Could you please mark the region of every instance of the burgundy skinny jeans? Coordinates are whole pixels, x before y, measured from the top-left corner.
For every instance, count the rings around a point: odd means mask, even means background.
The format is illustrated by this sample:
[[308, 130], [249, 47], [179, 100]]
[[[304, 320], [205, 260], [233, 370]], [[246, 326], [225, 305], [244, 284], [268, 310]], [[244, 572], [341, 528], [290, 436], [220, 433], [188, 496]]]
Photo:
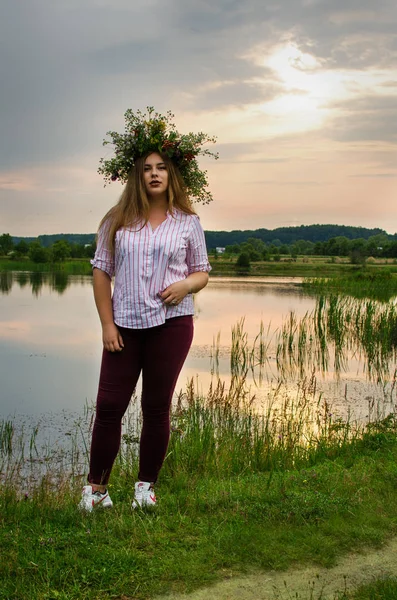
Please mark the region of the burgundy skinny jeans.
[[178, 377], [187, 355], [193, 338], [193, 319], [190, 315], [167, 319], [163, 325], [145, 329], [130, 329], [118, 327], [124, 342], [123, 351], [114, 353], [104, 350], [103, 352], [90, 457], [90, 472], [88, 478], [89, 483], [106, 485], [115, 459], [119, 450], [121, 438], [121, 420], [128, 406], [140, 374], [142, 370], [142, 396], [141, 400], [143, 425], [141, 433], [138, 480], [155, 483], [166, 455], [170, 432], [170, 410], [172, 398]]

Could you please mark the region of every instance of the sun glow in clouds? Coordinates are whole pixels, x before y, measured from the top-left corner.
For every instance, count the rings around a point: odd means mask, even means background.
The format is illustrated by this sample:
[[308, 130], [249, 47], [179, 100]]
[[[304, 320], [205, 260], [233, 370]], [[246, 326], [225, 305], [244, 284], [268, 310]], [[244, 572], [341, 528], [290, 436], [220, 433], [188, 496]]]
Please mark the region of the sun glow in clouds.
[[382, 70], [369, 72], [346, 70], [337, 70], [325, 69], [320, 61], [310, 54], [302, 52], [295, 44], [290, 42], [278, 47], [264, 60], [263, 55], [259, 60], [258, 51], [255, 52], [256, 62], [273, 70], [285, 91], [274, 99], [260, 105], [259, 109], [262, 113], [272, 117], [271, 122], [266, 124], [267, 134], [280, 135], [301, 132], [321, 128], [329, 117], [333, 115], [337, 109], [333, 104], [364, 94], [374, 94], [385, 95], [384, 82], [390, 78], [390, 73]]
[[330, 109], [326, 106], [330, 100], [343, 97], [344, 93], [344, 76], [337, 72], [321, 71], [321, 65], [313, 55], [301, 52], [292, 42], [277, 48], [265, 61], [265, 65], [275, 71], [286, 92], [273, 100], [262, 105], [261, 109], [267, 114], [273, 116], [275, 134], [291, 133], [319, 128], [329, 115]]
[[[279, 87], [278, 95], [260, 103], [248, 103], [243, 107], [230, 106], [222, 110], [221, 119], [219, 110], [198, 111], [197, 114], [190, 112], [180, 115], [179, 120], [185, 128], [189, 129], [196, 118], [200, 120], [205, 128], [213, 132], [225, 143], [243, 143], [261, 141], [271, 138], [319, 130], [327, 127], [333, 118], [342, 115], [345, 110], [348, 117], [351, 113], [342, 105], [346, 101], [367, 96], [393, 96], [396, 90], [389, 84], [393, 80], [391, 70], [373, 69], [369, 71], [349, 69], [330, 69], [326, 63], [309, 52], [304, 52], [291, 39], [271, 48], [257, 46], [239, 57], [266, 69], [266, 74], [261, 78], [256, 77], [244, 82], [264, 87], [264, 97], [269, 87]], [[223, 88], [232, 83], [226, 79], [208, 83], [207, 89]]]

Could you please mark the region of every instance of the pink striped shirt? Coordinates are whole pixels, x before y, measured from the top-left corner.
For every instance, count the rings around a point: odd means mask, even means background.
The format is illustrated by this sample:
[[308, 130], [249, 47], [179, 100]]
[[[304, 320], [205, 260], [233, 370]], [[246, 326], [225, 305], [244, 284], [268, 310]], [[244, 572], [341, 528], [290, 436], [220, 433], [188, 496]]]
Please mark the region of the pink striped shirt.
[[193, 296], [189, 294], [176, 306], [166, 306], [159, 295], [171, 284], [184, 279], [191, 273], [199, 271], [209, 272], [211, 268], [208, 259], [203, 229], [197, 215], [191, 215], [175, 210], [173, 216], [168, 212], [165, 220], [153, 231], [149, 222], [141, 230], [138, 226], [122, 228], [116, 232], [114, 259], [107, 246], [106, 238], [110, 222], [105, 222], [98, 234], [97, 248], [94, 259], [90, 261], [92, 266], [104, 271], [111, 277], [115, 277], [112, 301], [114, 320], [117, 325], [128, 328], [145, 329], [163, 324], [167, 318], [194, 314]]

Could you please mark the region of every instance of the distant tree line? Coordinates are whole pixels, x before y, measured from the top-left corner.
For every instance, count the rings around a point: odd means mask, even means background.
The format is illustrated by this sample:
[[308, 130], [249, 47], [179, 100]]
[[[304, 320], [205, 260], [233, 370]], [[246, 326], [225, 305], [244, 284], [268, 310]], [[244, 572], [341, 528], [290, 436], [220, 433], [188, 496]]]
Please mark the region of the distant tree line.
[[[389, 239], [392, 237], [385, 234], [373, 235], [367, 239], [359, 238], [351, 240], [343, 236], [338, 236], [327, 241], [314, 243], [306, 240], [299, 240], [291, 244], [266, 244], [260, 239], [253, 237], [242, 243], [230, 245], [225, 247], [224, 257], [238, 256], [237, 266], [246, 266], [248, 261], [252, 262], [266, 260], [281, 260], [282, 255], [296, 258], [300, 255], [332, 256], [349, 257], [353, 263], [364, 262], [368, 257], [381, 258], [397, 258], [397, 240]], [[216, 249], [209, 252], [217, 256]]]
[[[216, 247], [226, 248], [226, 255], [247, 255], [250, 261], [265, 260], [271, 255], [274, 261], [283, 255], [295, 256], [301, 255], [349, 256], [355, 261], [367, 257], [397, 257], [397, 234], [391, 235], [378, 228], [371, 229], [360, 227], [337, 225], [308, 225], [310, 226], [286, 227], [269, 230], [265, 229], [225, 231], [204, 231], [208, 250], [213, 253]], [[91, 257], [95, 251], [95, 234], [65, 234], [43, 235], [33, 238], [13, 237], [9, 234], [0, 235], [0, 254], [15, 257], [28, 256], [37, 262], [59, 262], [68, 258], [80, 258]]]
[[92, 233], [88, 234], [54, 234], [48, 235], [44, 234], [37, 237], [21, 237], [13, 236], [12, 239], [14, 244], [18, 244], [22, 240], [26, 241], [27, 243], [31, 243], [33, 241], [39, 241], [43, 247], [47, 248], [51, 246], [56, 242], [60, 240], [66, 241], [72, 245], [74, 244], [83, 245], [92, 244], [95, 240], [96, 234]]
[[390, 239], [397, 240], [397, 234], [389, 235], [383, 230], [378, 228], [368, 229], [369, 228], [338, 225], [310, 225], [308, 226], [286, 227], [278, 228], [273, 230], [261, 229], [254, 230], [216, 231], [205, 231], [205, 235], [208, 249], [211, 250], [217, 247], [224, 247], [245, 242], [250, 238], [262, 240], [265, 244], [278, 246], [285, 245], [290, 245], [300, 241], [308, 241], [313, 243], [320, 242], [325, 242], [333, 238], [342, 237], [349, 239], [347, 240], [360, 239], [368, 240], [371, 237], [378, 235], [383, 235]]
[[[235, 244], [240, 244], [251, 238], [261, 239], [264, 243], [279, 246], [285, 244], [290, 245], [299, 241], [326, 242], [332, 238], [343, 237], [351, 240], [360, 238], [366, 240], [377, 235], [383, 235], [392, 240], [397, 240], [397, 234], [389, 235], [383, 230], [378, 228], [371, 229], [367, 228], [339, 225], [318, 225], [314, 225], [276, 228], [272, 230], [265, 229], [224, 231], [205, 231], [206, 243], [209, 250], [219, 247], [224, 247]], [[72, 244], [79, 244], [83, 245], [90, 244], [95, 240], [95, 233], [88, 234], [64, 234], [42, 235], [36, 238], [13, 237], [14, 244], [24, 239], [28, 243], [39, 240], [43, 247], [49, 247], [59, 240], [64, 240]]]
[[95, 239], [91, 239], [91, 243], [72, 243], [65, 239], [59, 239], [50, 245], [45, 246], [40, 238], [36, 238], [29, 242], [22, 238], [16, 243], [10, 234], [2, 234], [0, 237], [0, 255], [7, 256], [11, 259], [18, 260], [29, 259], [36, 263], [59, 263], [68, 259], [85, 258], [93, 258], [96, 247]]

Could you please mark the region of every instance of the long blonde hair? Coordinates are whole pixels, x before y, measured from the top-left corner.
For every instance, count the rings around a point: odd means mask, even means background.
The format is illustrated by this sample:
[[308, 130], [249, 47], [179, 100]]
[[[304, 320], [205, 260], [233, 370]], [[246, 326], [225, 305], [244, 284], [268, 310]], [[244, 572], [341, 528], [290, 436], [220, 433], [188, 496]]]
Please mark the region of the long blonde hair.
[[[139, 224], [143, 222], [142, 227], [146, 225], [149, 219], [150, 206], [144, 182], [144, 171], [145, 161], [148, 156], [154, 152], [152, 152], [136, 160], [135, 164], [130, 173], [124, 189], [117, 204], [110, 209], [103, 218], [100, 223], [99, 230], [105, 222], [109, 220], [108, 238], [108, 242], [107, 246], [114, 256], [115, 249], [115, 237], [116, 233], [120, 228]], [[177, 168], [166, 154], [158, 153], [166, 165], [168, 173], [168, 187], [167, 191], [168, 201], [168, 209], [172, 215], [174, 210], [177, 209], [187, 214], [196, 214], [192, 207], [183, 179]]]

